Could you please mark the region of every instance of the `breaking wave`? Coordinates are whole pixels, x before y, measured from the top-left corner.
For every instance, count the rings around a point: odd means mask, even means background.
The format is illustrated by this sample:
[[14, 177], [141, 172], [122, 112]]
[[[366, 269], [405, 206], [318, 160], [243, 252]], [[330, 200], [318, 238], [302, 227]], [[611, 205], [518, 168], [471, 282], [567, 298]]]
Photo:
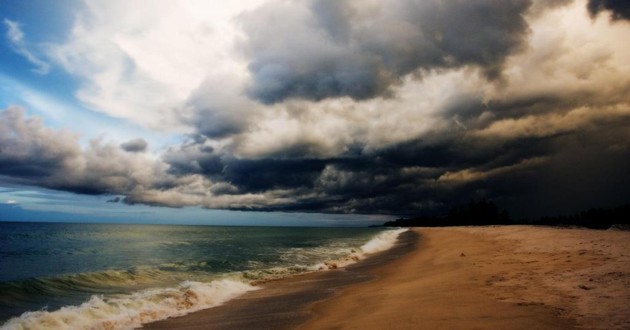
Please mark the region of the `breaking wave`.
[[[0, 327], [0, 330], [39, 329], [133, 329], [147, 323], [179, 316], [220, 305], [246, 292], [258, 289], [256, 282], [286, 277], [308, 272], [334, 269], [352, 264], [373, 254], [387, 250], [394, 246], [399, 235], [408, 229], [382, 231], [363, 244], [354, 246], [334, 244], [326, 246], [295, 248], [285, 251], [286, 259], [302, 262], [298, 264], [273, 266], [256, 261], [250, 263], [250, 269], [240, 272], [223, 273], [222, 279], [215, 274], [209, 282], [187, 280], [173, 286], [121, 294], [92, 295], [87, 301], [79, 305], [68, 306], [52, 311], [31, 311], [10, 319]], [[92, 289], [107, 292], [106, 288], [115, 283], [119, 288], [150, 285], [154, 286], [168, 276], [173, 280], [192, 275], [190, 265], [185, 265], [175, 273], [173, 267], [147, 268], [140, 268], [127, 271], [107, 271], [99, 273], [87, 273], [49, 279], [32, 279], [5, 287], [7, 293], [17, 298], [20, 293], [36, 291], [45, 294], [55, 291], [68, 293], [74, 289], [87, 291]], [[329, 261], [321, 262], [322, 258]]]
[[133, 329], [139, 327], [143, 324], [172, 317], [181, 316], [196, 311], [217, 306], [246, 292], [257, 289], [250, 284], [233, 280], [224, 279], [206, 283], [186, 281], [176, 287], [146, 290], [126, 295], [106, 297], [94, 295], [86, 302], [78, 306], [68, 306], [52, 312], [46, 311], [27, 312], [20, 316], [10, 320], [0, 328], [5, 329], [121, 329]]
[[404, 232], [409, 230], [407, 229], [397, 229], [395, 230], [390, 230], [382, 232], [362, 246], [361, 247], [361, 251], [366, 254], [372, 254], [384, 251], [389, 249], [393, 247], [399, 235]]

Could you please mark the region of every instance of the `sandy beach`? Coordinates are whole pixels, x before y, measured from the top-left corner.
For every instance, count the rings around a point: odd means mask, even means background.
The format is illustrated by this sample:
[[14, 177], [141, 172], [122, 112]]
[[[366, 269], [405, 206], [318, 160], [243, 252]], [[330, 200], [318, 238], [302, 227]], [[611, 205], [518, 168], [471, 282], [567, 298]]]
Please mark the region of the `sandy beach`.
[[418, 228], [402, 235], [400, 244], [389, 252], [344, 269], [315, 273], [263, 284], [262, 289], [245, 295], [222, 306], [149, 325], [152, 329], [179, 328], [206, 329], [233, 328], [370, 329], [630, 329], [630, 232], [519, 226], [491, 227]]

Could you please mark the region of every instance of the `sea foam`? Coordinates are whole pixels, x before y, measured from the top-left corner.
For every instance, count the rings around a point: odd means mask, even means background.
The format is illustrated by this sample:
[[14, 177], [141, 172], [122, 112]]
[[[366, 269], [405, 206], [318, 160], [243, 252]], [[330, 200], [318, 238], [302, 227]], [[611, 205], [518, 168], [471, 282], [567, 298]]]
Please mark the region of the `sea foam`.
[[55, 311], [38, 311], [25, 313], [6, 322], [0, 329], [4, 330], [31, 329], [133, 329], [147, 323], [172, 317], [181, 316], [196, 311], [217, 306], [246, 292], [258, 289], [250, 284], [234, 280], [224, 279], [207, 283], [188, 281], [182, 282], [178, 287], [145, 290], [131, 294], [105, 298], [101, 296], [92, 296], [90, 300], [78, 306], [67, 306]]
[[388, 250], [394, 246], [400, 234], [409, 230], [405, 228], [397, 229], [384, 231], [380, 233], [361, 246], [360, 248], [351, 250], [350, 254], [343, 258], [338, 260], [325, 262], [309, 267], [312, 270], [326, 270], [341, 268], [357, 262], [360, 260], [364, 259], [370, 255], [380, 252]]
[[399, 235], [409, 229], [397, 229], [395, 230], [388, 230], [381, 233], [366, 243], [361, 247], [361, 251], [365, 254], [372, 254], [384, 251], [389, 249], [393, 247]]
[[184, 315], [200, 310], [218, 306], [242, 294], [260, 288], [244, 281], [250, 280], [254, 282], [280, 278], [300, 273], [322, 270], [328, 270], [346, 266], [376, 253], [388, 250], [394, 246], [399, 235], [409, 229], [396, 229], [381, 232], [359, 247], [346, 247], [339, 249], [332, 247], [314, 249], [317, 254], [344, 256], [339, 259], [308, 265], [296, 265], [289, 267], [275, 267], [246, 271], [232, 276], [243, 280], [224, 279], [207, 282], [184, 281], [175, 287], [144, 290], [129, 294], [113, 296], [94, 295], [88, 301], [76, 306], [66, 306], [54, 311], [32, 311], [13, 318], [0, 326], [0, 330], [38, 329], [134, 329], [151, 322]]

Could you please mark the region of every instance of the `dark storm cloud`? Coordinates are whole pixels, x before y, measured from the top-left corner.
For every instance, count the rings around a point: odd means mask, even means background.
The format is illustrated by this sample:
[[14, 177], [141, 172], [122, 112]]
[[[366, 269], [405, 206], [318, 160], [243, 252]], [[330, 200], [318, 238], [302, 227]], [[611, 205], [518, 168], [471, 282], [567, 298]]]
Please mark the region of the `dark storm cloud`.
[[194, 120], [200, 134], [212, 138], [222, 138], [230, 136], [240, 132], [246, 127], [242, 119], [235, 116], [223, 112], [204, 110], [196, 113]]
[[[546, 154], [546, 149], [534, 143], [520, 141], [497, 147], [483, 149], [465, 141], [461, 134], [443, 135], [430, 144], [419, 140], [406, 142], [368, 153], [354, 152], [330, 158], [304, 158], [296, 157], [252, 159], [240, 159], [216, 155], [214, 150], [193, 145], [186, 146], [187, 151], [171, 151], [165, 159], [171, 166], [171, 170], [181, 175], [201, 173], [217, 181], [228, 182], [236, 188], [218, 194], [247, 194], [286, 189], [294, 199], [291, 203], [279, 205], [261, 205], [258, 210], [307, 211], [353, 213], [414, 213], [420, 210], [438, 212], [453, 199], [466, 201], [471, 195], [466, 185], [441, 184], [437, 181], [446, 173], [475, 168], [481, 171], [491, 171], [495, 168], [508, 167], [529, 158]], [[197, 166], [204, 163], [211, 163], [211, 166]], [[239, 207], [227, 206], [233, 209], [243, 209]]]
[[248, 126], [250, 112], [254, 109], [255, 105], [250, 101], [240, 95], [239, 87], [232, 84], [231, 79], [227, 78], [222, 81], [216, 81], [220, 78], [208, 79], [203, 83], [191, 94], [186, 103], [186, 107], [192, 109], [192, 115], [188, 118], [181, 118], [184, 122], [196, 128], [198, 134], [205, 137], [218, 139], [228, 137], [243, 131]]
[[[344, 151], [332, 156], [313, 157], [319, 149], [297, 140], [261, 157], [235, 157], [232, 153], [209, 147], [207, 138], [196, 136], [185, 144], [166, 153], [163, 159], [170, 167], [169, 172], [176, 176], [199, 175], [227, 185], [213, 188], [215, 196], [232, 195], [239, 202], [227, 202], [220, 207], [239, 210], [302, 211], [343, 213], [380, 213], [406, 215], [421, 213], [436, 214], [447, 212], [452, 205], [466, 203], [472, 198], [490, 198], [520, 215], [534, 216], [553, 213], [553, 200], [560, 201], [556, 210], [576, 210], [587, 203], [589, 186], [597, 187], [603, 193], [594, 206], [620, 203], [629, 192], [625, 184], [605, 184], [610, 176], [620, 176], [618, 182], [625, 182], [623, 170], [630, 160], [630, 144], [621, 141], [629, 141], [630, 116], [622, 105], [625, 99], [578, 89], [575, 93], [568, 91], [559, 94], [549, 91], [508, 98], [484, 101], [480, 97], [465, 93], [452, 97], [439, 114], [443, 121], [453, 123], [450, 128], [431, 131], [422, 136], [377, 148], [366, 148], [365, 142], [345, 145]], [[240, 202], [243, 195], [274, 193], [283, 202], [271, 203], [268, 196], [256, 205]], [[563, 196], [570, 191], [579, 193], [578, 197]]]
[[312, 188], [313, 183], [326, 165], [327, 160], [321, 159], [287, 158], [277, 158], [249, 159], [236, 158], [230, 155], [216, 153], [212, 148], [194, 143], [189, 143], [177, 149], [173, 148], [164, 154], [163, 159], [170, 166], [169, 172], [176, 175], [201, 174], [209, 178], [224, 182], [228, 182], [240, 188], [242, 193], [256, 193], [274, 189], [296, 188]]
[[601, 11], [610, 11], [612, 20], [630, 20], [630, 2], [622, 0], [589, 0], [587, 7], [592, 16], [598, 15]]
[[464, 188], [470, 191], [483, 191], [488, 193], [504, 207], [519, 216], [531, 217], [572, 213], [592, 207], [613, 207], [627, 203], [630, 195], [630, 177], [627, 173], [630, 163], [630, 144], [628, 144], [630, 120], [626, 120], [623, 124], [605, 125], [596, 131], [586, 132], [577, 132], [553, 137], [540, 141], [547, 151], [544, 162], [528, 169], [504, 173], [471, 183]]
[[308, 4], [301, 2], [272, 2], [240, 18], [247, 38], [241, 47], [250, 59], [249, 68], [254, 80], [249, 93], [263, 103], [275, 103], [291, 97], [318, 100], [330, 97], [347, 96], [357, 99], [367, 99], [390, 92], [390, 86], [397, 83], [402, 76], [414, 72], [424, 72], [437, 69], [470, 66], [480, 67], [489, 79], [499, 77], [506, 57], [521, 48], [529, 27], [523, 16], [530, 6], [530, 0], [501, 1], [403, 1], [377, 2], [362, 8], [363, 2], [350, 1], [312, 0]]
[[150, 186], [159, 175], [159, 166], [149, 160], [133, 154], [121, 152], [119, 146], [105, 144], [98, 140], [93, 140], [87, 148], [83, 149], [78, 145], [78, 136], [65, 131], [58, 131], [45, 127], [39, 118], [27, 118], [21, 108], [9, 108], [0, 112], [0, 174], [9, 180], [24, 184], [34, 184], [49, 188], [69, 191], [84, 194], [130, 194], [138, 187]]
[[138, 138], [139, 139], [134, 139], [127, 142], [123, 143], [120, 145], [122, 149], [128, 152], [145, 152], [147, 149], [148, 145], [146, 141], [144, 139]]
[[189, 141], [176, 148], [172, 147], [164, 153], [163, 158], [166, 163], [170, 165], [169, 172], [175, 175], [190, 174], [201, 174], [207, 176], [213, 176], [218, 175], [225, 169], [220, 155], [215, 154], [213, 148], [202, 145], [207, 139], [198, 137], [196, 139]]
[[10, 108], [0, 112], [0, 166], [1, 174], [22, 180], [35, 180], [53, 175], [61, 169], [65, 160], [76, 156], [80, 152], [74, 143], [76, 138], [73, 134], [66, 132], [57, 133], [44, 128], [40, 119], [32, 118], [28, 119], [24, 118], [23, 111], [18, 108]]
[[[3, 111], [2, 136], [2, 166], [12, 161], [13, 167], [1, 166], [2, 174], [55, 189], [92, 194], [113, 194], [125, 196], [117, 201], [177, 207], [192, 205], [239, 210], [300, 211], [343, 213], [376, 213], [410, 215], [419, 213], [438, 214], [445, 212], [454, 204], [464, 203], [473, 198], [491, 198], [522, 215], [538, 215], [540, 211], [572, 210], [584, 203], [590, 189], [599, 194], [599, 203], [621, 203], [630, 186], [625, 170], [630, 163], [629, 115], [625, 120], [607, 121], [592, 120], [596, 125], [584, 130], [576, 128], [547, 136], [518, 134], [510, 139], [475, 134], [497, 122], [486, 123], [471, 131], [454, 130], [450, 132], [436, 131], [421, 139], [416, 139], [369, 151], [358, 147], [334, 157], [322, 158], [299, 157], [295, 152], [276, 158], [237, 158], [208, 146], [206, 138], [197, 137], [163, 155], [168, 173], [156, 169], [159, 165], [138, 157], [132, 153], [120, 153], [117, 148], [94, 143], [86, 150], [79, 149], [74, 136], [59, 139], [59, 133], [45, 128], [36, 120], [24, 118], [20, 110], [12, 109]], [[27, 173], [11, 169], [35, 163], [38, 159], [47, 159], [41, 170]], [[509, 107], [531, 107], [529, 102], [516, 102], [501, 109], [510, 113], [524, 112]], [[56, 145], [45, 146], [38, 143], [43, 140], [56, 141]], [[210, 202], [203, 202], [202, 196], [213, 196]], [[202, 178], [210, 179], [214, 184], [204, 184]], [[522, 203], [530, 203], [537, 207], [527, 207]], [[550, 102], [548, 107], [554, 107], [557, 102]], [[559, 202], [554, 210], [552, 201]], [[21, 158], [15, 150], [22, 150]]]
[[[220, 209], [413, 215], [418, 213], [439, 214], [472, 198], [490, 198], [520, 217], [578, 211], [583, 208], [612, 206], [625, 203], [630, 195], [630, 80], [627, 48], [613, 38], [624, 35], [623, 24], [602, 20], [594, 27], [583, 4], [566, 0], [531, 1], [314, 1], [274, 1], [238, 18], [246, 37], [238, 47], [247, 57], [252, 80], [248, 90], [257, 100], [248, 99], [243, 86], [226, 80], [206, 81], [186, 99], [181, 116], [192, 132], [187, 140], [157, 155], [139, 152], [148, 149], [132, 141], [119, 146], [96, 140], [82, 147], [74, 135], [46, 128], [39, 119], [27, 118], [20, 109], [6, 109], [0, 118], [0, 179], [82, 193], [114, 195], [121, 202], [180, 207], [191, 205]], [[604, 10], [623, 12], [618, 4], [589, 7], [592, 13]], [[573, 15], [557, 21], [555, 15]], [[500, 77], [500, 85], [491, 79]]]
[[315, 181], [325, 166], [327, 160], [313, 159], [265, 159], [261, 160], [241, 159], [231, 159], [226, 161], [226, 169], [224, 175], [226, 180], [248, 192], [258, 192], [273, 189], [279, 189], [290, 188], [295, 189], [308, 188], [312, 188]]

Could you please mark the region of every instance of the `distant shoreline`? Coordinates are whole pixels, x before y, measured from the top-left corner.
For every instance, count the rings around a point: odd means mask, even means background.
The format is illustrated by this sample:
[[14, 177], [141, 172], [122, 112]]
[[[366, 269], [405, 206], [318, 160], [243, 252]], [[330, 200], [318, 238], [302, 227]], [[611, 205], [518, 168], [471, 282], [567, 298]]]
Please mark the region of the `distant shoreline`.
[[344, 269], [310, 274], [263, 284], [264, 289], [249, 293], [218, 307], [147, 325], [147, 329], [185, 328], [192, 329], [264, 328], [285, 329], [359, 328], [366, 329], [381, 329], [394, 326], [398, 329], [446, 328], [572, 329], [578, 327], [598, 329], [622, 329], [630, 327], [630, 314], [626, 303], [630, 297], [630, 232], [550, 228], [526, 226], [494, 226], [483, 227], [419, 228], [401, 235], [403, 243], [376, 258], [371, 258]]

